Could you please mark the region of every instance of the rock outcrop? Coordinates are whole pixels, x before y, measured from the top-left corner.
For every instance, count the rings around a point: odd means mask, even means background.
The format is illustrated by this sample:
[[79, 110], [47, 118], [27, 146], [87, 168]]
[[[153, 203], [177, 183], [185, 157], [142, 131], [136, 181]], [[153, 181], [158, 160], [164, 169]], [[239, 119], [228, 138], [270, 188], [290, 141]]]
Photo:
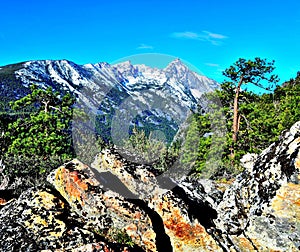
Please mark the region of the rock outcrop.
[[[115, 228], [126, 232], [132, 241], [145, 251], [172, 251], [172, 247], [182, 251], [189, 251], [197, 249], [203, 249], [209, 251], [221, 251], [216, 242], [206, 229], [212, 225], [212, 220], [218, 216], [205, 199], [205, 192], [200, 184], [186, 181], [179, 185], [169, 181], [174, 187], [170, 190], [164, 189], [152, 174], [146, 168], [141, 166], [133, 170], [133, 164], [123, 159], [116, 152], [106, 150], [99, 154], [93, 164], [93, 168], [84, 165], [77, 160], [57, 169], [49, 176], [49, 180], [70, 205], [71, 209], [84, 219], [86, 229], [91, 230], [95, 229], [103, 233]], [[145, 188], [155, 188], [146, 195]], [[138, 188], [143, 192], [139, 195]]]
[[252, 169], [248, 169], [238, 177], [229, 189], [224, 192], [223, 199], [217, 207], [218, 218], [215, 222], [218, 228], [229, 235], [234, 247], [243, 247], [247, 252], [247, 246], [250, 250], [267, 251], [298, 251], [300, 248], [300, 238], [299, 199], [300, 187], [299, 182], [300, 160], [300, 122], [298, 122], [288, 131], [281, 136], [278, 142], [274, 143], [261, 153], [256, 159], [253, 165]]
[[152, 251], [299, 251], [300, 247], [300, 151], [300, 121], [289, 130], [283, 134], [279, 140], [257, 156], [252, 156], [250, 161], [246, 161], [247, 169], [230, 184], [223, 185], [218, 182], [188, 178], [176, 181], [162, 175], [158, 176], [151, 166], [134, 164], [125, 159], [114, 149], [106, 150], [98, 154], [91, 166], [87, 166], [76, 159], [54, 170], [48, 177], [49, 187], [32, 188], [22, 193], [18, 199], [13, 199], [0, 205], [0, 251]]

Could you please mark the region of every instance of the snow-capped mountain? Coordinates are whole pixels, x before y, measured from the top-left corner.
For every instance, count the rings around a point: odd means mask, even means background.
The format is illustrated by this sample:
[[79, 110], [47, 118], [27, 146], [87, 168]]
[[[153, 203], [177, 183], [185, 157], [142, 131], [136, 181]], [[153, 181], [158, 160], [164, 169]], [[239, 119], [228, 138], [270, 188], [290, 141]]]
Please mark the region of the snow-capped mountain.
[[[31, 61], [16, 65], [7, 66], [0, 69], [0, 96], [4, 89], [7, 94], [7, 85], [11, 85], [7, 79], [2, 78], [1, 74], [9, 72], [13, 76], [12, 80], [16, 82], [25, 90], [34, 83], [43, 88], [50, 86], [61, 92], [70, 91], [77, 95], [78, 99], [77, 105], [86, 109], [95, 115], [98, 133], [106, 136], [117, 137], [117, 132], [128, 132], [130, 127], [135, 125], [153, 130], [163, 131], [166, 136], [167, 140], [171, 140], [181, 124], [186, 118], [190, 110], [194, 110], [201, 101], [201, 95], [215, 89], [219, 86], [215, 81], [192, 71], [177, 58], [164, 69], [153, 68], [145, 65], [132, 65], [130, 61], [112, 65], [105, 63], [79, 65], [66, 60], [50, 61], [52, 60]], [[20, 93], [15, 88], [12, 95], [19, 99]]]

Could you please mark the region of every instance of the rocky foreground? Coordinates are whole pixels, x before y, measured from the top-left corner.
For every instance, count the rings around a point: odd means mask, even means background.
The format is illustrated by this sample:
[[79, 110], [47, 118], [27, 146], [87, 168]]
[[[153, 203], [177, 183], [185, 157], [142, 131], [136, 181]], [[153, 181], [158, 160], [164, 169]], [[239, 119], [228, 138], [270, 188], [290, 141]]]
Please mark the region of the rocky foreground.
[[300, 251], [300, 186], [299, 182], [300, 158], [300, 121], [287, 132], [283, 133], [279, 141], [273, 144], [253, 160], [253, 164], [246, 163], [247, 170], [239, 175], [232, 184], [187, 178], [177, 182], [165, 177], [156, 177], [149, 167], [132, 163], [124, 159], [114, 150], [106, 150], [100, 153], [90, 167], [76, 160], [59, 167], [48, 176], [49, 187], [32, 188], [22, 193], [20, 197], [7, 202], [3, 199], [0, 214], [0, 251], [7, 251]]

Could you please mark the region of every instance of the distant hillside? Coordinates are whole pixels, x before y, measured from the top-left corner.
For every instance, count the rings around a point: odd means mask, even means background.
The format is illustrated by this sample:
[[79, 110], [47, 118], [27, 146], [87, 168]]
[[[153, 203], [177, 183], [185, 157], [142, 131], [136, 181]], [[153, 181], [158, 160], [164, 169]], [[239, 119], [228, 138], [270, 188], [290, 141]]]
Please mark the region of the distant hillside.
[[113, 65], [106, 63], [79, 65], [66, 60], [50, 61], [52, 60], [31, 61], [0, 67], [0, 84], [1, 110], [5, 111], [9, 101], [15, 100], [28, 94], [30, 85], [35, 84], [42, 88], [52, 87], [53, 89], [62, 93], [71, 92], [76, 95], [78, 101], [76, 105], [89, 111], [96, 117], [96, 129], [99, 134], [108, 140], [112, 138], [113, 131], [112, 127], [121, 127], [116, 130], [128, 133], [135, 126], [143, 128], [148, 132], [155, 130], [162, 131], [166, 137], [167, 141], [171, 141], [180, 126], [185, 120], [190, 110], [195, 110], [202, 103], [201, 98], [204, 93], [214, 90], [218, 87], [218, 82], [189, 70], [178, 58], [172, 62], [164, 69], [157, 69], [142, 65], [132, 65], [129, 61]]
[[23, 85], [22, 80], [18, 79], [15, 73], [19, 70], [23, 68], [23, 63], [17, 63], [19, 64], [8, 65], [4, 67], [0, 67], [0, 109], [3, 110], [6, 108], [8, 102], [17, 99], [26, 95], [29, 91], [29, 89]]

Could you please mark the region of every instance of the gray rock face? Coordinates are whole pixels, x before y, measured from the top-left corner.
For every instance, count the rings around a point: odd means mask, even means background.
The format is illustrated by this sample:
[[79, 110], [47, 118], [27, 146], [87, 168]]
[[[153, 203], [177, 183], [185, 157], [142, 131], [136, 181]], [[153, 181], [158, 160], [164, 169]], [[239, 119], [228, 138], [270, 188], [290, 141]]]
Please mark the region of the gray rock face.
[[[71, 247], [76, 244], [84, 241], [93, 240], [93, 235], [82, 232], [77, 228], [68, 227], [68, 224], [60, 218], [64, 214], [65, 210], [64, 202], [59, 199], [48, 190], [38, 190], [30, 189], [22, 194], [17, 200], [13, 200], [12, 202], [1, 209], [0, 214], [0, 220], [2, 224], [0, 230], [0, 246], [3, 251], [37, 251], [41, 249], [51, 249], [60, 248], [62, 243], [67, 247]], [[61, 237], [61, 242], [57, 241], [56, 237]]]
[[38, 251], [42, 250], [71, 251], [273, 251], [300, 251], [300, 186], [299, 182], [300, 160], [300, 122], [298, 122], [275, 143], [258, 155], [251, 167], [237, 177], [233, 183], [224, 186], [220, 182], [187, 178], [177, 182], [166, 177], [156, 176], [151, 166], [135, 164], [123, 158], [114, 148], [99, 153], [90, 167], [76, 160], [62, 166], [55, 170], [47, 177], [53, 188], [33, 188], [25, 192], [18, 198], [6, 203], [0, 210], [0, 248], [4, 251]]
[[250, 172], [253, 170], [254, 164], [256, 160], [258, 155], [256, 154], [251, 154], [249, 153], [245, 155], [240, 159], [240, 162], [241, 166], [242, 166]]
[[[232, 235], [237, 239], [240, 237], [247, 237], [253, 247], [259, 250], [270, 250], [291, 251], [299, 249], [300, 230], [295, 227], [299, 227], [299, 212], [292, 208], [286, 210], [289, 214], [295, 217], [289, 221], [285, 220], [277, 213], [284, 201], [290, 202], [290, 204], [299, 204], [299, 197], [300, 187], [297, 182], [299, 174], [300, 121], [292, 127], [290, 131], [283, 134], [278, 142], [274, 143], [260, 154], [255, 161], [252, 169], [246, 170], [243, 174], [239, 175], [230, 188], [224, 192], [223, 199], [217, 207], [218, 219], [215, 221], [217, 228], [231, 236]], [[291, 195], [284, 195], [276, 204], [276, 198], [278, 198], [278, 192], [282, 191], [292, 190], [293, 187], [294, 193]], [[295, 198], [292, 201], [289, 197]]]
[[126, 251], [126, 246], [111, 244], [103, 239], [99, 238], [99, 234], [94, 230], [90, 231], [84, 227], [84, 223], [78, 215], [70, 210], [68, 204], [64, 201], [62, 197], [52, 190], [43, 188], [26, 190], [17, 200], [13, 200], [0, 210], [0, 220], [2, 224], [0, 227], [0, 245], [1, 251], [83, 251]]

